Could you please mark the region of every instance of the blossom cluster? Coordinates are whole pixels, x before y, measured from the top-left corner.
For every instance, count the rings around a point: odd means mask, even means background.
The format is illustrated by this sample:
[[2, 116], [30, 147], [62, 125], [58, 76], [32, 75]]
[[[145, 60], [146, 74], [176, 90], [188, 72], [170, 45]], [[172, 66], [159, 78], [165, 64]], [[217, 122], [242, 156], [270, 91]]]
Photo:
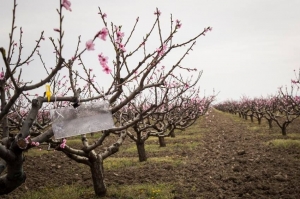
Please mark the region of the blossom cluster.
[[65, 148], [67, 140], [66, 141], [65, 137], [60, 145], [60, 148]]
[[108, 65], [108, 57], [104, 56], [103, 55], [102, 53], [98, 55], [98, 59], [100, 63], [101, 67], [102, 65], [103, 71], [107, 74], [108, 74], [112, 71], [111, 70]]
[[116, 43], [117, 48], [122, 52], [126, 52], [125, 46], [121, 43], [124, 36], [124, 32], [121, 32], [117, 27], [116, 30], [117, 28], [116, 33], [117, 38]]
[[35, 142], [30, 139], [30, 136], [27, 136], [25, 139], [26, 144], [31, 144], [33, 146], [39, 146], [40, 145], [39, 142]]

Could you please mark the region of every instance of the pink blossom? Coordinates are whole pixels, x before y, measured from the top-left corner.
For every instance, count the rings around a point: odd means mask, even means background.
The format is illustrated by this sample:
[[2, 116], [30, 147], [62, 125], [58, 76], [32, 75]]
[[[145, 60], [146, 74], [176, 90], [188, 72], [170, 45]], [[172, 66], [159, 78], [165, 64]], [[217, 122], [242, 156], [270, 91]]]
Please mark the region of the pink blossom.
[[177, 29], [181, 28], [182, 25], [178, 19], [176, 21], [176, 28], [179, 28]]
[[31, 144], [33, 146], [39, 146], [40, 144], [41, 143], [37, 142], [32, 141]]
[[103, 66], [107, 65], [108, 59], [108, 57], [102, 55], [102, 53], [98, 55], [98, 59], [102, 67], [105, 67]]
[[28, 144], [30, 139], [30, 135], [25, 138], [25, 142]]
[[118, 49], [122, 51], [122, 52], [126, 52], [125, 46], [121, 43], [119, 42], [117, 42], [117, 45]]
[[116, 33], [117, 37], [117, 41], [119, 41], [119, 43], [124, 36], [124, 32], [122, 32], [118, 30]]
[[100, 63], [100, 64], [102, 67], [104, 72], [108, 74], [111, 73], [111, 70], [107, 64], [108, 62], [108, 57], [104, 56], [103, 55], [102, 53], [98, 55], [98, 59]]
[[5, 76], [4, 77], [4, 73], [3, 70], [0, 74], [0, 80], [3, 80]]
[[106, 18], [107, 16], [106, 12], [105, 14], [104, 12], [102, 15], [102, 18]]
[[88, 51], [95, 50], [94, 46], [96, 45], [93, 43], [93, 40], [88, 40], [86, 43], [86, 48]]
[[57, 28], [54, 28], [54, 31], [59, 32], [61, 31]]
[[103, 71], [107, 74], [111, 73], [111, 69], [107, 66], [103, 68]]
[[106, 38], [108, 34], [108, 31], [106, 27], [105, 27], [103, 28], [102, 29], [102, 30], [98, 32], [97, 36], [104, 41], [106, 41]]
[[164, 45], [155, 51], [157, 51], [159, 56], [162, 56], [165, 52], [167, 47], [166, 44], [162, 44]]
[[65, 137], [60, 145], [60, 148], [65, 148], [67, 140], [66, 141]]
[[71, 2], [68, 0], [63, 0], [62, 4], [62, 8], [63, 7], [67, 10], [72, 11], [70, 7], [71, 7]]

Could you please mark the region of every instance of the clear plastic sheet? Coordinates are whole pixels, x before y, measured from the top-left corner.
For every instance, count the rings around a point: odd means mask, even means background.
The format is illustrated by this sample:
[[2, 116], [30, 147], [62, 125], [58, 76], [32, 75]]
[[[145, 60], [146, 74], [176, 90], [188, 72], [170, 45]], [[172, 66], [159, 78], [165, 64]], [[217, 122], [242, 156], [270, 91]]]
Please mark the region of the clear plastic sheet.
[[77, 135], [85, 134], [113, 128], [114, 124], [111, 112], [110, 113], [108, 102], [101, 102], [89, 103], [85, 104], [81, 104], [78, 108], [68, 107], [57, 109], [50, 110], [50, 115], [52, 122], [52, 126], [54, 133], [55, 139], [65, 138]]

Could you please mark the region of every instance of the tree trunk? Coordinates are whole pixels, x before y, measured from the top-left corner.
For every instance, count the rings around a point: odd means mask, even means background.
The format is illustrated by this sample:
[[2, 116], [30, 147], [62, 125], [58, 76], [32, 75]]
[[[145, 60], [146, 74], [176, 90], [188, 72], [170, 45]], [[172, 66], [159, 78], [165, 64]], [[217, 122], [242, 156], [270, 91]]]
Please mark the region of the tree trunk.
[[[164, 137], [159, 137], [159, 143], [160, 147], [166, 147], [166, 145]], [[175, 133], [174, 136], [175, 138]]]
[[15, 153], [16, 157], [13, 161], [9, 162], [6, 162], [7, 174], [1, 176], [0, 181], [0, 195], [7, 194], [11, 192], [25, 182], [26, 176], [25, 172], [23, 170], [23, 161], [24, 161], [22, 152], [21, 154], [16, 154]]
[[106, 185], [104, 181], [104, 175], [103, 160], [101, 155], [97, 155], [95, 160], [92, 162], [91, 163], [90, 167], [92, 175], [93, 184], [94, 188], [94, 191], [97, 196], [105, 196], [107, 189]]
[[282, 131], [282, 135], [285, 136], [286, 136], [286, 125], [283, 125], [281, 129]]
[[253, 123], [254, 122], [253, 117], [253, 115], [250, 115], [251, 122]]
[[268, 121], [269, 127], [271, 130], [273, 126], [272, 123], [272, 119], [267, 119]]
[[139, 141], [141, 142], [137, 142], [136, 144], [138, 152], [139, 160], [141, 162], [146, 161], [147, 159], [145, 148], [145, 144], [144, 141]]
[[282, 135], [285, 136], [287, 135], [287, 131], [286, 133], [287, 129], [287, 125], [288, 126], [290, 122], [284, 122], [281, 129], [282, 131]]
[[261, 125], [261, 122], [262, 118], [258, 117], [258, 124]]
[[175, 138], [175, 134], [174, 129], [172, 132], [171, 130], [170, 137]]

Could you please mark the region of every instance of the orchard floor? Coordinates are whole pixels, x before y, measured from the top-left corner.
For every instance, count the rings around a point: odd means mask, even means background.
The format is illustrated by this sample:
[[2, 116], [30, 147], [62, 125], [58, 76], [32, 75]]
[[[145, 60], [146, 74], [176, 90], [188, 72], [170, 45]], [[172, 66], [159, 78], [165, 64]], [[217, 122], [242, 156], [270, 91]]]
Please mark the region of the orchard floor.
[[[300, 141], [300, 120], [296, 121], [292, 126], [288, 127], [288, 133], [293, 133], [285, 138], [281, 136], [279, 127], [274, 126], [274, 130], [269, 130], [264, 121], [260, 126], [254, 121], [244, 120], [235, 115], [212, 110], [207, 119], [202, 118], [188, 130], [177, 133], [175, 138], [166, 138], [166, 148], [159, 148], [154, 138], [145, 143], [158, 148], [147, 148], [148, 161], [144, 163], [139, 163], [136, 157], [138, 153], [128, 150], [135, 145], [128, 140], [112, 158], [129, 158], [134, 162], [113, 167], [113, 161], [110, 165], [105, 165], [105, 177], [108, 188], [128, 185], [145, 184], [159, 184], [163, 183], [171, 185], [170, 198], [182, 199], [180, 198], [201, 198], [207, 199], [220, 198], [260, 198], [285, 199], [300, 198], [300, 144], [287, 147], [278, 146], [269, 141], [276, 139], [288, 139]], [[26, 183], [10, 194], [2, 198], [23, 198], [23, 194], [33, 191], [44, 190], [50, 187], [58, 187], [64, 185], [75, 185], [79, 187], [93, 187], [88, 167], [71, 161], [60, 152], [45, 153], [38, 155], [26, 155], [24, 169], [27, 175]], [[106, 198], [144, 198], [139, 192], [132, 192], [123, 197], [111, 196]], [[91, 191], [87, 194], [83, 192], [81, 198], [87, 198], [94, 197]], [[157, 194], [148, 198], [161, 198], [157, 189]], [[46, 193], [43, 198], [52, 198]]]

